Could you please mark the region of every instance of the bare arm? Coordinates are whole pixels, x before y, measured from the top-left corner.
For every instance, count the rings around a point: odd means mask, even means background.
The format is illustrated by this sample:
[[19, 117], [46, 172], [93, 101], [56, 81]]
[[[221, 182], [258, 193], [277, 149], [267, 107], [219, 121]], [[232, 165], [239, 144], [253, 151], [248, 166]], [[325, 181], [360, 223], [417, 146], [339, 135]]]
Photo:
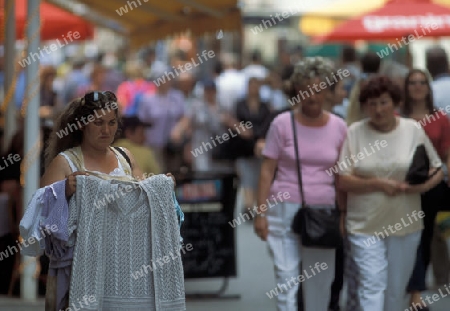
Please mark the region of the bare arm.
[[144, 172], [142, 170], [138, 165], [135, 160], [132, 154], [128, 149], [124, 148], [123, 148], [125, 152], [128, 156], [130, 160], [132, 169], [132, 176], [133, 176], [138, 179], [143, 179], [147, 177], [148, 176], [144, 176]]
[[[442, 169], [440, 169], [435, 175], [428, 180], [425, 184], [426, 191], [427, 191], [433, 188], [437, 185], [443, 180], [444, 176]], [[433, 172], [436, 169], [432, 169]]]
[[183, 136], [185, 134], [186, 134], [190, 135], [191, 129], [191, 121], [189, 117], [183, 116], [178, 122], [173, 129], [171, 133], [171, 137], [175, 142], [179, 142]]
[[257, 140], [255, 144], [254, 151], [255, 156], [262, 158], [262, 152], [264, 148], [265, 144], [265, 138], [261, 138]]
[[[257, 214], [261, 216], [260, 212], [265, 212], [265, 210], [261, 208], [267, 198], [269, 194], [271, 184], [274, 177], [275, 170], [277, 166], [277, 160], [264, 157], [261, 167], [261, 171], [258, 188], [257, 201]], [[256, 217], [254, 221], [254, 229], [255, 233], [259, 236], [262, 241], [266, 241], [268, 234], [268, 222], [266, 217]]]
[[340, 176], [338, 175], [337, 174], [335, 179], [336, 195], [336, 199], [338, 206], [338, 207], [341, 212], [345, 212], [346, 211], [347, 203], [347, 193], [340, 189], [339, 186], [340, 180]]
[[[435, 175], [428, 179], [425, 183], [417, 185], [407, 185], [405, 191], [408, 193], [424, 193], [435, 187], [436, 185], [440, 183], [444, 176], [444, 174], [441, 169]], [[430, 169], [430, 174], [436, 170], [434, 169]]]
[[352, 174], [350, 175], [339, 175], [338, 189], [345, 192], [361, 193], [368, 193], [373, 192], [382, 191], [380, 180], [377, 178], [363, 178]]
[[69, 199], [75, 193], [77, 181], [75, 176], [82, 175], [88, 175], [88, 173], [79, 171], [75, 172], [72, 172], [68, 163], [64, 157], [59, 154], [50, 164], [46, 170], [45, 174], [41, 179], [41, 188], [52, 184], [59, 181], [65, 180], [65, 190], [66, 198]]
[[41, 188], [62, 180], [66, 179], [66, 177], [72, 173], [69, 165], [66, 159], [63, 156], [59, 155], [54, 158], [50, 164], [46, 169], [44, 174], [41, 179], [40, 184]]
[[237, 119], [229, 113], [225, 112], [221, 114], [221, 121], [223, 125], [228, 127], [230, 128], [234, 128], [234, 125], [239, 123]]
[[257, 203], [258, 209], [264, 203], [269, 195], [269, 193], [272, 181], [273, 180], [278, 160], [264, 157], [261, 167], [260, 179], [259, 180], [257, 199]]

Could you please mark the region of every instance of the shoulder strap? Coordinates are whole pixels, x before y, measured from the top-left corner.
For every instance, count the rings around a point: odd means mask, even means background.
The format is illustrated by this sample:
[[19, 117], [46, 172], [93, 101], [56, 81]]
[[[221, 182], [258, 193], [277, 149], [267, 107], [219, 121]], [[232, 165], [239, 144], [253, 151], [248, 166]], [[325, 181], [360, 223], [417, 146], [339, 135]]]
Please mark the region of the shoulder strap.
[[72, 171], [72, 172], [76, 172], [78, 170], [74, 163], [73, 163], [71, 159], [65, 152], [61, 152], [60, 155], [61, 155], [65, 158], [69, 165]]
[[116, 146], [112, 147], [117, 150], [126, 160], [130, 166], [131, 169], [133, 169], [130, 158], [128, 156], [125, 151], [121, 148]]
[[305, 199], [303, 189], [301, 171], [301, 166], [298, 148], [297, 134], [295, 120], [294, 112], [292, 109], [290, 113], [291, 115], [291, 121], [293, 133], [294, 143], [294, 147], [296, 156], [296, 160], [297, 172], [299, 184], [299, 188], [302, 201], [302, 206], [303, 208], [306, 204], [305, 203]]
[[83, 161], [82, 153], [81, 148], [78, 146], [69, 149], [63, 152], [64, 156], [69, 160], [69, 165], [72, 164], [74, 169], [75, 167], [75, 171], [84, 171], [85, 169]]

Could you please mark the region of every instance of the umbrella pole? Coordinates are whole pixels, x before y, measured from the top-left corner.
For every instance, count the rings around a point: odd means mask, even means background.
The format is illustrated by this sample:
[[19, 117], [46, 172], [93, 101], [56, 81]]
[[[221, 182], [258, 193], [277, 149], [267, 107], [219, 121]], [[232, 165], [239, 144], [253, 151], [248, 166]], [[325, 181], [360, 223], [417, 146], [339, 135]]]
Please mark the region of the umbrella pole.
[[[39, 56], [38, 59], [27, 65], [26, 70], [26, 77], [27, 85], [24, 103], [22, 103], [22, 111], [25, 115], [25, 125], [24, 157], [23, 161], [25, 164], [24, 169], [21, 173], [25, 175], [25, 182], [23, 194], [23, 202], [25, 206], [28, 203], [39, 186], [40, 153], [35, 154], [32, 149], [37, 145], [40, 146], [39, 109], [39, 100], [40, 96], [39, 91]], [[40, 39], [40, 13], [39, 15], [40, 0], [27, 0], [27, 16], [28, 26], [26, 30], [27, 44], [27, 55], [35, 54], [39, 54], [38, 50]], [[24, 269], [21, 278], [21, 298], [32, 301], [37, 299], [37, 280], [34, 276], [36, 269], [36, 261], [32, 261], [31, 264], [24, 265]], [[26, 256], [22, 256], [22, 262], [30, 262], [30, 258]]]

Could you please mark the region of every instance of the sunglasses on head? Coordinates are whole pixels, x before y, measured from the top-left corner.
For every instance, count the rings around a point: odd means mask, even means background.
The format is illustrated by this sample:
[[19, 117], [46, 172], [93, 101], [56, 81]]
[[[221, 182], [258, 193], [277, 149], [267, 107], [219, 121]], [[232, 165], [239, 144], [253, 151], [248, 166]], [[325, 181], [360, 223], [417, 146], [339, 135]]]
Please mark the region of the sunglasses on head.
[[408, 81], [408, 84], [411, 85], [417, 85], [415, 84], [426, 85], [427, 83], [427, 81], [425, 80], [412, 80]]
[[90, 103], [94, 105], [96, 107], [101, 108], [102, 106], [101, 101], [100, 101], [102, 96], [106, 97], [107, 102], [114, 102], [118, 101], [114, 93], [110, 91], [106, 91], [102, 92], [98, 91], [94, 91], [92, 92], [86, 93], [83, 98], [81, 104], [82, 106], [86, 104], [86, 103]]

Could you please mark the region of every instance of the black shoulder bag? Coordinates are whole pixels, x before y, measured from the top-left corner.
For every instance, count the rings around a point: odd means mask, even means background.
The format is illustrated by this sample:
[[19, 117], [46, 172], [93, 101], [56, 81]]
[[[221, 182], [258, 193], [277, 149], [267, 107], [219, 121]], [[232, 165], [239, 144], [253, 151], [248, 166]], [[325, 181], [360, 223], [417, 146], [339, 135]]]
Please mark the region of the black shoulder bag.
[[301, 242], [303, 246], [315, 248], [332, 249], [336, 249], [342, 245], [342, 238], [340, 230], [340, 213], [336, 204], [332, 205], [327, 204], [321, 205], [316, 205], [312, 206], [305, 203], [305, 199], [302, 182], [300, 157], [299, 156], [297, 137], [294, 113], [295, 112], [291, 111], [291, 119], [294, 141], [294, 145], [296, 157], [296, 162], [299, 186], [300, 193], [302, 200], [302, 204], [295, 216], [292, 223], [292, 231], [301, 236]]
[[413, 158], [407, 173], [406, 178], [406, 182], [412, 185], [416, 185], [424, 183], [429, 179], [435, 175], [442, 168], [438, 168], [431, 174], [429, 173], [430, 169], [430, 161], [425, 148], [425, 144], [420, 144], [416, 149], [414, 153]]

